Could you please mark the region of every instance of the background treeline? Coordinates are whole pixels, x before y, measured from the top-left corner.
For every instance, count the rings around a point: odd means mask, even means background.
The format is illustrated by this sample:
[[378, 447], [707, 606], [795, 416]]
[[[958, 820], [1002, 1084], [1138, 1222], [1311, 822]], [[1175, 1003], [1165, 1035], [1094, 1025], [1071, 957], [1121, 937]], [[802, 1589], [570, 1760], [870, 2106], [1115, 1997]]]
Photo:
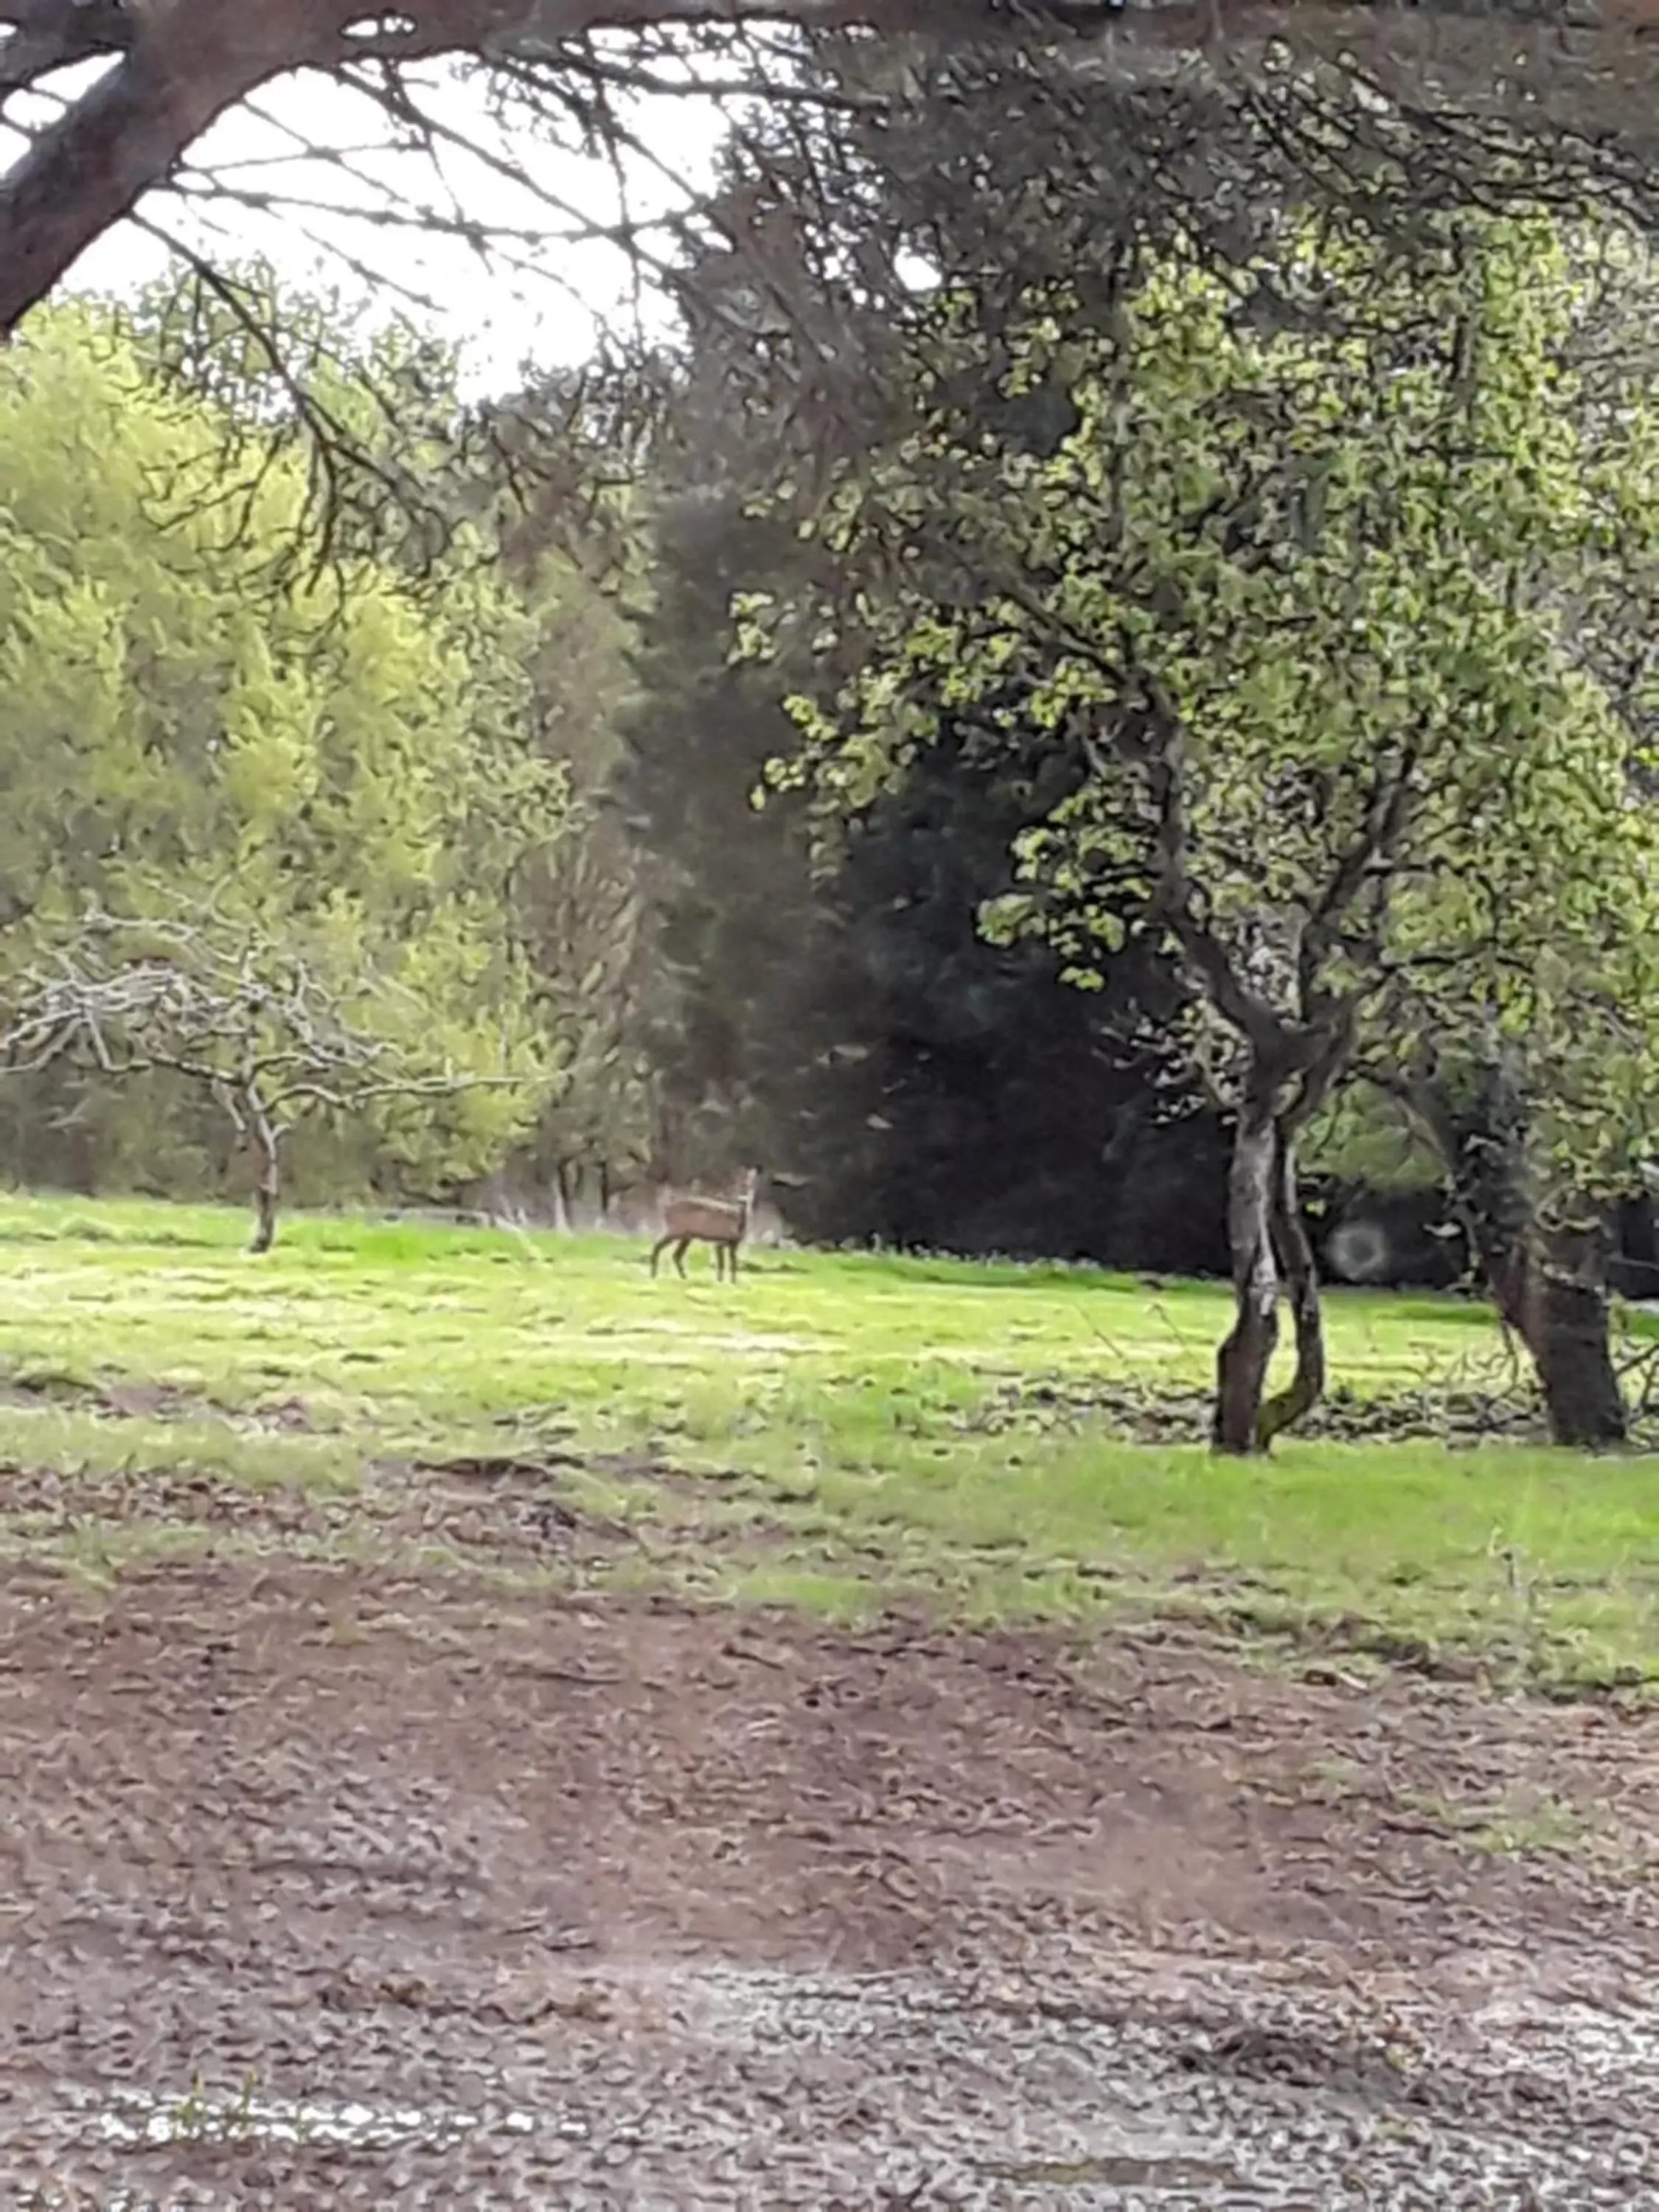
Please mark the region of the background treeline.
[[[1155, 960], [1115, 963], [1097, 994], [1065, 988], [1045, 949], [987, 944], [975, 910], [1001, 886], [1024, 801], [1006, 775], [941, 752], [869, 811], [841, 866], [814, 866], [798, 801], [753, 802], [766, 763], [793, 741], [775, 677], [731, 661], [730, 602], [804, 556], [794, 533], [746, 511], [771, 459], [729, 383], [678, 367], [643, 466], [608, 410], [567, 383], [471, 410], [454, 396], [452, 364], [423, 349], [343, 337], [337, 303], [276, 297], [257, 270], [243, 280], [317, 340], [313, 375], [299, 397], [185, 283], [124, 316], [80, 302], [44, 313], [0, 365], [0, 641], [8, 703], [0, 736], [10, 805], [0, 838], [5, 953], [14, 971], [85, 914], [234, 909], [304, 941], [375, 1026], [418, 1030], [422, 1048], [490, 1081], [452, 1100], [308, 1118], [289, 1143], [287, 1191], [295, 1201], [494, 1196], [532, 1212], [593, 1212], [661, 1176], [720, 1178], [745, 1159], [764, 1162], [792, 1226], [811, 1237], [1079, 1255], [1170, 1269], [1222, 1265], [1223, 1142], [1216, 1116], [1170, 1088], [1156, 1047], [1126, 1044], [1131, 1016], [1172, 1004], [1173, 976]], [[20, 1182], [185, 1194], [246, 1190], [249, 1157], [210, 1094], [166, 1068], [118, 1085], [68, 1057], [0, 1084], [0, 1172]]]

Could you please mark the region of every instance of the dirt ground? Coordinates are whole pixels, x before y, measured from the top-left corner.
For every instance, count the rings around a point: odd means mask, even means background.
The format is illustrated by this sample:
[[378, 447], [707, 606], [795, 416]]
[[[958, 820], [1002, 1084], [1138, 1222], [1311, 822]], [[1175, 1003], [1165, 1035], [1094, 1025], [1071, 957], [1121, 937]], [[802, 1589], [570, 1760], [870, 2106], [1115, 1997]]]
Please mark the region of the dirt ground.
[[1659, 2206], [1659, 1897], [1649, 1857], [1659, 1824], [1659, 1722], [1612, 1707], [1486, 1700], [1466, 1684], [1288, 1680], [1186, 1639], [950, 1634], [902, 1623], [862, 1635], [644, 1600], [511, 1596], [463, 1579], [209, 1562], [133, 1574], [96, 1601], [18, 1574], [1, 1587], [0, 2204], [82, 2206], [775, 2206], [1530, 2207]]

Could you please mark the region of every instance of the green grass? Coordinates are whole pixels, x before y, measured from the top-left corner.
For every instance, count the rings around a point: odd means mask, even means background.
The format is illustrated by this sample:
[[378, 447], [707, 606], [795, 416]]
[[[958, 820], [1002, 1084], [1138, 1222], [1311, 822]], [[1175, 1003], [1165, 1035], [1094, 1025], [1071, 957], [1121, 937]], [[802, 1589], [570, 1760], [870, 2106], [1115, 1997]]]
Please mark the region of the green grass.
[[221, 1476], [255, 1493], [286, 1486], [323, 1493], [349, 1493], [355, 1486], [360, 1455], [347, 1436], [298, 1437], [240, 1431], [222, 1419], [199, 1417], [163, 1421], [107, 1418], [83, 1407], [47, 1404], [40, 1407], [0, 1406], [0, 1465], [50, 1468], [70, 1475], [116, 1480], [166, 1474]]
[[[1462, 1653], [1528, 1679], [1575, 1684], [1659, 1678], [1659, 1490], [1650, 1459], [1595, 1460], [1510, 1444], [1288, 1443], [1265, 1465], [1215, 1462], [1200, 1443], [1140, 1445], [1065, 1410], [1066, 1390], [1111, 1381], [1201, 1387], [1225, 1322], [1225, 1297], [1207, 1285], [1158, 1288], [1091, 1271], [839, 1255], [758, 1254], [737, 1285], [715, 1288], [704, 1255], [689, 1283], [647, 1278], [641, 1246], [320, 1216], [290, 1219], [274, 1255], [250, 1259], [243, 1216], [221, 1209], [0, 1196], [0, 1372], [31, 1392], [0, 1411], [0, 1461], [119, 1480], [191, 1467], [240, 1489], [349, 1493], [367, 1462], [471, 1453], [631, 1453], [690, 1480], [568, 1479], [568, 1497], [604, 1503], [650, 1539], [615, 1572], [858, 1618], [901, 1597], [975, 1619], [1200, 1616], [1256, 1638], [1432, 1664]], [[1451, 1300], [1336, 1293], [1329, 1302], [1333, 1373], [1369, 1398], [1469, 1379], [1500, 1347], [1481, 1309]], [[125, 1419], [100, 1412], [88, 1394], [131, 1384], [167, 1387]], [[987, 1405], [1041, 1376], [1056, 1387], [1048, 1404], [1019, 1401], [988, 1430]], [[283, 1407], [306, 1431], [276, 1425]]]

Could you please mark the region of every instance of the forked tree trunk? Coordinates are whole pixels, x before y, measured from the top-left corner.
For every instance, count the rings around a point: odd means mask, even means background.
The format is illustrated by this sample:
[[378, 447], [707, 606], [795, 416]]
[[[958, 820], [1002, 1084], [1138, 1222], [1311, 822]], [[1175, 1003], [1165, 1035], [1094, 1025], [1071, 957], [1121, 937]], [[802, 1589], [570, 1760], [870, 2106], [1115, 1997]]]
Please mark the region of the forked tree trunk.
[[1212, 1440], [1216, 1451], [1245, 1456], [1257, 1449], [1257, 1431], [1270, 1363], [1278, 1341], [1279, 1279], [1273, 1246], [1273, 1224], [1278, 1166], [1278, 1134], [1270, 1099], [1247, 1097], [1239, 1108], [1230, 1172], [1228, 1220], [1235, 1307], [1234, 1326], [1218, 1350]]
[[1257, 1449], [1267, 1451], [1276, 1436], [1296, 1424], [1323, 1398], [1327, 1382], [1327, 1363], [1316, 1262], [1300, 1212], [1293, 1134], [1281, 1126], [1279, 1133], [1273, 1224], [1275, 1249], [1289, 1296], [1294, 1325], [1296, 1364], [1289, 1386], [1263, 1404], [1257, 1422]]
[[[1240, 1456], [1267, 1451], [1275, 1439], [1318, 1403], [1326, 1388], [1326, 1358], [1316, 1266], [1298, 1206], [1294, 1130], [1270, 1105], [1257, 1098], [1242, 1107], [1236, 1131], [1230, 1187], [1229, 1220], [1235, 1299], [1234, 1327], [1218, 1352], [1212, 1442], [1216, 1451]], [[1281, 1285], [1290, 1302], [1295, 1334], [1296, 1366], [1289, 1385], [1269, 1399], [1266, 1395], [1268, 1371], [1279, 1340]]]

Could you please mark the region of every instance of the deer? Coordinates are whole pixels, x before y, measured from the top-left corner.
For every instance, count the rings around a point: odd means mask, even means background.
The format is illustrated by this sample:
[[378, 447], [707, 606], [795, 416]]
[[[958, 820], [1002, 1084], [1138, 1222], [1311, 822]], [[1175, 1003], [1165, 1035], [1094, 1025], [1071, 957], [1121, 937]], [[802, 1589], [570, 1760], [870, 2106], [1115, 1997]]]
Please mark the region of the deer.
[[738, 1249], [750, 1228], [759, 1176], [757, 1169], [744, 1170], [732, 1199], [717, 1199], [686, 1194], [670, 1195], [662, 1209], [663, 1234], [652, 1249], [649, 1271], [655, 1277], [662, 1251], [672, 1246], [675, 1267], [681, 1279], [685, 1278], [684, 1255], [692, 1242], [707, 1242], [714, 1249], [717, 1282], [727, 1269], [734, 1280], [738, 1269]]

